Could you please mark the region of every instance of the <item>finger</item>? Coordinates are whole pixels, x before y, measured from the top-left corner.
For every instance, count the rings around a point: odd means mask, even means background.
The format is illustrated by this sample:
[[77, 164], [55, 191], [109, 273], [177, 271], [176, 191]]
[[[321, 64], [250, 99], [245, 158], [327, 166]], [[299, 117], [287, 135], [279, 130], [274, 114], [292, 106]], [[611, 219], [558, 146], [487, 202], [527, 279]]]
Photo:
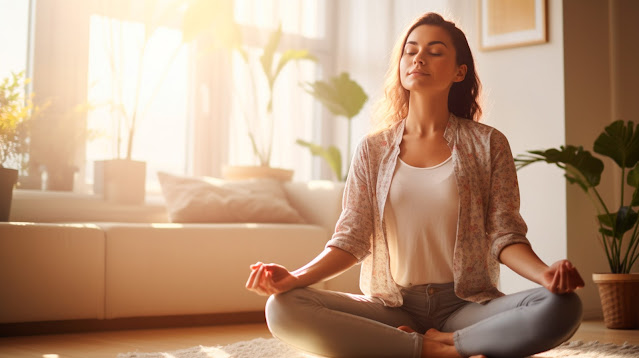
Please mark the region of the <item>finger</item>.
[[558, 271], [559, 275], [558, 288], [558, 293], [564, 293], [566, 290], [566, 283], [567, 285], [566, 278], [566, 273], [563, 263], [561, 266], [560, 264]]
[[256, 272], [256, 277], [252, 285], [252, 288], [255, 289], [259, 287], [261, 281], [262, 281], [263, 266], [264, 265], [260, 266]]
[[583, 279], [577, 270], [575, 270], [576, 274], [577, 274], [578, 282], [577, 286], [578, 288], [582, 288], [585, 287], [585, 283]]
[[252, 269], [256, 269], [260, 267], [258, 266], [265, 265], [261, 262], [257, 262], [257, 263], [250, 265], [251, 270]]
[[246, 283], [246, 288], [248, 289], [252, 289], [256, 276], [257, 270], [253, 269], [252, 269], [248, 279]]
[[549, 286], [549, 290], [553, 293], [557, 293], [557, 289], [558, 283], [559, 277], [558, 279], [559, 271], [557, 270], [555, 270], [552, 281], [551, 282]]

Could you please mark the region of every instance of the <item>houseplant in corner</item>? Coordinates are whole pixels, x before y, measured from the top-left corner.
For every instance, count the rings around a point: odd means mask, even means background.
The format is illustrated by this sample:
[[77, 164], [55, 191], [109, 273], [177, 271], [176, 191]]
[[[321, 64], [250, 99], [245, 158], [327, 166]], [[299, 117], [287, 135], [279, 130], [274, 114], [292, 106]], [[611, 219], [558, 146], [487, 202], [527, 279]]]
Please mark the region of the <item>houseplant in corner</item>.
[[[518, 169], [536, 162], [545, 162], [554, 164], [565, 171], [565, 176], [570, 183], [577, 184], [592, 201], [596, 209], [601, 241], [611, 272], [606, 274], [593, 273], [593, 280], [598, 286], [604, 314], [604, 320], [607, 328], [639, 328], [639, 273], [630, 273], [639, 256], [639, 225], [638, 214], [635, 208], [639, 206], [639, 130], [639, 125], [635, 129], [632, 121], [617, 120], [606, 127], [594, 142], [594, 151], [599, 154], [611, 158], [616, 164], [621, 172], [619, 209], [612, 212], [597, 190], [604, 167], [604, 163], [580, 146], [569, 145], [551, 149], [530, 151], [515, 158]], [[626, 185], [634, 189], [632, 199], [624, 201]]]
[[[268, 177], [284, 181], [291, 180], [293, 174], [291, 170], [270, 167], [275, 123], [273, 108], [273, 101], [275, 84], [283, 68], [293, 61], [306, 60], [316, 61], [315, 57], [306, 50], [300, 49], [289, 49], [284, 51], [276, 63], [275, 55], [282, 36], [281, 24], [277, 29], [271, 33], [259, 57], [260, 67], [267, 83], [268, 92], [263, 112], [260, 109], [257, 87], [255, 83], [256, 77], [251, 65], [247, 50], [240, 46], [234, 48], [240, 52], [250, 76], [252, 92], [251, 97], [245, 100], [252, 102], [252, 105], [245, 104], [242, 114], [246, 122], [249, 137], [253, 152], [259, 163], [258, 167], [246, 166], [228, 166], [224, 168], [224, 176], [228, 179], [243, 179], [253, 177]], [[246, 108], [254, 109], [252, 114], [246, 113]], [[260, 121], [261, 117], [265, 120]]]
[[[305, 83], [305, 90], [324, 105], [333, 115], [346, 117], [347, 121], [346, 172], [350, 166], [351, 155], [352, 119], [359, 114], [368, 97], [359, 84], [350, 78], [349, 73], [343, 73], [328, 80], [330, 82], [317, 81], [313, 83]], [[335, 175], [338, 181], [342, 181], [346, 179], [346, 173], [342, 176], [342, 158], [340, 150], [334, 146], [324, 147], [304, 140], [298, 139], [297, 144], [308, 147], [312, 155], [319, 156], [325, 160]]]
[[28, 81], [24, 79], [24, 73], [20, 72], [3, 79], [0, 83], [0, 221], [8, 221], [9, 217], [14, 186], [17, 184], [19, 171], [25, 168], [27, 159], [25, 155], [28, 151], [28, 130], [34, 109], [31, 99], [24, 96], [22, 90]]

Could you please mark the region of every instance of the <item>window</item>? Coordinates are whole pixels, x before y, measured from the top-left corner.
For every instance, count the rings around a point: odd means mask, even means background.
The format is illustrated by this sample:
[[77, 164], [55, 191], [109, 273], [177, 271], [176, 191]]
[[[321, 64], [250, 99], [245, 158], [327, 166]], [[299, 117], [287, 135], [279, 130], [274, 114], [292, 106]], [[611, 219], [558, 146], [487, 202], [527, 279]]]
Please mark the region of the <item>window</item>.
[[[12, 74], [23, 73], [25, 78], [30, 78], [30, 72], [28, 66], [29, 23], [29, 17], [30, 1], [26, 0], [19, 1], [11, 0], [0, 0], [0, 42], [2, 45], [2, 55], [0, 55], [0, 83], [8, 78], [12, 77]], [[8, 167], [20, 169], [20, 175], [24, 175], [24, 168], [20, 167], [19, 159], [13, 162], [10, 158], [9, 163], [5, 163]]]
[[0, 0], [0, 42], [2, 45], [2, 56], [0, 56], [0, 78], [5, 78], [13, 72], [27, 71], [27, 58], [29, 27], [29, 0]]
[[159, 186], [156, 174], [158, 170], [176, 173], [185, 173], [187, 160], [187, 143], [188, 47], [182, 43], [182, 34], [180, 30], [161, 26], [145, 40], [145, 26], [142, 22], [126, 21], [94, 14], [90, 20], [89, 64], [88, 79], [89, 87], [88, 102], [95, 108], [88, 113], [88, 127], [94, 139], [88, 141], [86, 151], [87, 181], [93, 181], [92, 165], [95, 160], [127, 157], [129, 129], [135, 116], [135, 125], [131, 159], [145, 161], [147, 165], [147, 191], [159, 191]]
[[[281, 72], [275, 83], [273, 91], [273, 117], [271, 166], [295, 170], [294, 180], [307, 180], [318, 176], [319, 170], [309, 159], [308, 150], [295, 144], [297, 138], [316, 141], [322, 132], [320, 117], [321, 109], [314, 99], [300, 87], [300, 83], [314, 81], [320, 78], [322, 73], [327, 71], [326, 66], [330, 64], [330, 39], [326, 27], [329, 2], [325, 0], [304, 1], [290, 0], [236, 0], [234, 14], [236, 22], [241, 25], [244, 43], [249, 47], [250, 70], [238, 53], [234, 53], [232, 60], [232, 74], [233, 88], [229, 142], [228, 162], [234, 165], [252, 165], [259, 164], [253, 152], [253, 146], [247, 134], [249, 128], [257, 134], [256, 145], [263, 149], [268, 146], [271, 128], [265, 114], [268, 98], [268, 88], [266, 79], [259, 62], [259, 57], [270, 34], [281, 24], [283, 33], [279, 49], [306, 49], [317, 58], [318, 62], [304, 61], [292, 61]], [[257, 99], [252, 98], [252, 85], [257, 88]], [[277, 63], [281, 54], [276, 54], [273, 62]], [[255, 83], [250, 78], [252, 73]]]

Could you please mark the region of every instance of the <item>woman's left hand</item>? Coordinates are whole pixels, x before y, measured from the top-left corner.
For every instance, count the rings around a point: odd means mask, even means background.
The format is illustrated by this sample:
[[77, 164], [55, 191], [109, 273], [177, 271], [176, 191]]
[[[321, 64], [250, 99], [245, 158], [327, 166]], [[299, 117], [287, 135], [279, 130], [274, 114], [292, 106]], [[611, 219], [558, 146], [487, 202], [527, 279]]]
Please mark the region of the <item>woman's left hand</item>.
[[543, 272], [542, 279], [542, 285], [550, 291], [557, 294], [563, 294], [572, 292], [579, 288], [584, 287], [585, 284], [577, 269], [567, 260], [560, 260], [551, 265]]

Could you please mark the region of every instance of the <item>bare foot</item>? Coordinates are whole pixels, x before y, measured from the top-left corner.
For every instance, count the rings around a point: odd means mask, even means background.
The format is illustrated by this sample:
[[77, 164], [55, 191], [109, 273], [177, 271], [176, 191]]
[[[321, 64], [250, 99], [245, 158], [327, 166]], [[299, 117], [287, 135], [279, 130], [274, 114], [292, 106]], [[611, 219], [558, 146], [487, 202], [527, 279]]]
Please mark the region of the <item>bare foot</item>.
[[[461, 357], [454, 346], [453, 333], [443, 332], [430, 328], [424, 335], [422, 357]], [[469, 358], [487, 358], [483, 355], [474, 355]]]
[[450, 345], [440, 342], [429, 339], [424, 336], [422, 348], [422, 353], [421, 357], [424, 358], [436, 357], [441, 358], [460, 358], [462, 357], [456, 350], [454, 346]]
[[438, 329], [431, 328], [425, 333], [425, 337], [428, 339], [434, 340], [448, 345], [454, 345], [453, 334], [453, 333], [442, 332], [437, 330]]

